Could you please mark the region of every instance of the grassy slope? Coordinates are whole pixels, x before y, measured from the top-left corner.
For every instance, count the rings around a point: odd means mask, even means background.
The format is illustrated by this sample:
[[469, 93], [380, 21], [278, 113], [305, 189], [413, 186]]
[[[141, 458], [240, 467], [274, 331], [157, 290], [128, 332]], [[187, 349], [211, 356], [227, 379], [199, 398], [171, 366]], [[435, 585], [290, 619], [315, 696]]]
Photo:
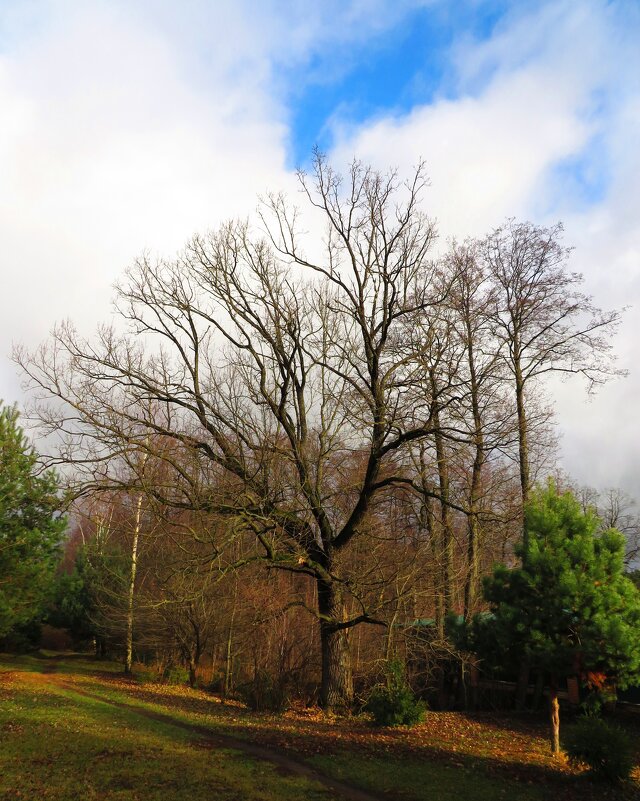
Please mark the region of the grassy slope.
[[227, 749], [201, 750], [190, 733], [173, 726], [144, 718], [132, 711], [114, 708], [94, 699], [83, 697], [42, 677], [31, 664], [14, 665], [3, 663], [0, 670], [28, 667], [32, 672], [20, 672], [8, 678], [0, 675], [0, 800], [19, 799], [99, 800], [191, 801], [195, 798], [214, 798], [223, 801], [290, 799], [327, 799], [319, 786], [298, 778], [281, 775], [267, 763], [249, 759], [239, 752]]
[[[186, 723], [266, 744], [306, 760], [327, 774], [385, 794], [390, 799], [445, 801], [461, 798], [536, 801], [544, 799], [640, 798], [640, 781], [615, 790], [595, 786], [549, 755], [544, 724], [488, 717], [468, 718], [462, 715], [432, 713], [418, 729], [375, 732], [363, 721], [345, 721], [311, 713], [291, 713], [284, 716], [253, 715], [239, 705], [224, 704], [204, 692], [124, 680], [114, 665], [79, 659], [8, 659], [0, 660], [0, 801], [11, 799], [162, 799], [166, 801], [204, 797], [220, 799], [315, 799], [336, 797], [309, 779], [291, 776], [263, 761], [255, 761], [236, 750], [218, 746], [204, 750], [201, 734], [183, 728]], [[145, 718], [139, 711], [153, 712], [162, 719]]]

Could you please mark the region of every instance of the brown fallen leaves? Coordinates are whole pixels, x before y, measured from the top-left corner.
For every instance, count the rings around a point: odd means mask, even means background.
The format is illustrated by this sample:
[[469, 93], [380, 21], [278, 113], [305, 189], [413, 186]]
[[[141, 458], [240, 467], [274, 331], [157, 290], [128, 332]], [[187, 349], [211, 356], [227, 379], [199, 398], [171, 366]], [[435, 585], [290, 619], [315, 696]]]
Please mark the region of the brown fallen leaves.
[[[30, 683], [61, 683], [117, 696], [134, 710], [137, 706], [180, 717], [183, 722], [256, 742], [300, 758], [354, 753], [360, 758], [375, 760], [437, 760], [455, 767], [476, 770], [529, 784], [545, 784], [557, 798], [571, 798], [575, 789], [576, 770], [563, 758], [553, 757], [550, 753], [546, 720], [541, 716], [496, 713], [428, 712], [423, 723], [411, 728], [375, 729], [366, 718], [334, 716], [316, 708], [294, 707], [282, 715], [250, 712], [241, 702], [221, 699], [206, 692], [185, 687], [150, 683], [141, 684], [130, 678], [111, 673], [75, 675], [35, 674], [20, 677]], [[583, 786], [580, 791], [583, 799], [591, 798], [589, 789]], [[604, 788], [595, 797], [614, 798]], [[636, 768], [635, 780], [640, 783], [640, 774]]]

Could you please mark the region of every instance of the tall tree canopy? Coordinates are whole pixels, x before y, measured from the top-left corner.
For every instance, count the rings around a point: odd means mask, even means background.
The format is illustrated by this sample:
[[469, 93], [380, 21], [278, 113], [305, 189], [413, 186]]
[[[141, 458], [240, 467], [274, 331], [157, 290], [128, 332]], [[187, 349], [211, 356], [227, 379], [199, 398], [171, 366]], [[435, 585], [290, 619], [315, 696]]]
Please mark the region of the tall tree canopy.
[[50, 588], [65, 520], [60, 514], [60, 501], [56, 493], [57, 483], [55, 474], [51, 471], [41, 474], [37, 472], [37, 455], [26, 439], [18, 421], [18, 411], [13, 407], [0, 406], [0, 636], [5, 636], [14, 626], [31, 621], [40, 611]]

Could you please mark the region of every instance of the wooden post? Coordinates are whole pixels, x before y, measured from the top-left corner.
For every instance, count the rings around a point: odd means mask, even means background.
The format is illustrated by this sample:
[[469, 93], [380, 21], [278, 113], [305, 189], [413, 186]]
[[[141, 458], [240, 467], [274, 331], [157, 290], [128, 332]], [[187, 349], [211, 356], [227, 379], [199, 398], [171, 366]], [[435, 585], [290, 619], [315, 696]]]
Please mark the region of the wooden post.
[[551, 749], [553, 754], [558, 754], [560, 751], [560, 739], [559, 735], [560, 729], [560, 712], [558, 694], [557, 680], [553, 676], [550, 683], [549, 710], [550, 708], [551, 740]]

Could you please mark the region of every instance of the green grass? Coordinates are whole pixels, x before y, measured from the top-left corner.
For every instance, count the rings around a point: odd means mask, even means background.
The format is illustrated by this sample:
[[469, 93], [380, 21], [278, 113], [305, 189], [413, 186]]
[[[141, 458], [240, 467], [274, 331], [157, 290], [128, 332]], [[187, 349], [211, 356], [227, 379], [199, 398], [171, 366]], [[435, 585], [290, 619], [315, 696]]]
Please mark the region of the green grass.
[[312, 758], [311, 762], [324, 772], [338, 779], [350, 781], [362, 787], [387, 793], [392, 798], [407, 801], [458, 801], [465, 798], [474, 801], [495, 801], [502, 798], [512, 801], [544, 801], [549, 798], [548, 789], [527, 787], [517, 782], [484, 775], [481, 771], [459, 766], [451, 766], [435, 761], [431, 762], [408, 760], [401, 762], [375, 757], [362, 758], [352, 753], [335, 756], [321, 756]]
[[58, 674], [65, 674], [75, 676], [90, 676], [94, 677], [96, 673], [117, 675], [122, 673], [122, 664], [105, 660], [98, 660], [86, 654], [41, 650], [33, 654], [0, 654], [0, 672], [5, 671], [19, 670], [20, 672], [45, 673], [49, 670]]
[[[191, 801], [195, 798], [207, 798], [222, 801], [263, 801], [328, 798], [327, 794], [319, 784], [301, 778], [282, 775], [268, 763], [250, 759], [241, 753], [225, 748], [202, 748], [189, 732], [77, 694], [42, 681], [35, 682], [27, 675], [27, 681], [20, 677], [10, 683], [0, 681], [0, 800], [29, 799], [124, 801]], [[38, 660], [22, 659], [0, 663], [0, 671], [20, 668], [35, 674]]]
[[[549, 756], [544, 725], [534, 720], [515, 722], [507, 717], [470, 718], [452, 713], [430, 713], [424, 725], [414, 730], [375, 730], [362, 720], [338, 720], [320, 715], [293, 714], [282, 716], [252, 713], [237, 704], [226, 704], [202, 691], [122, 679], [121, 665], [70, 654], [45, 654], [23, 657], [0, 657], [0, 801], [54, 799], [61, 801], [192, 801], [197, 798], [219, 801], [280, 801], [336, 799], [340, 797], [319, 783], [246, 755], [239, 740], [248, 740], [282, 751], [330, 777], [398, 801], [452, 801], [456, 799], [526, 801], [580, 798], [584, 801], [640, 798], [640, 771], [631, 782], [614, 790], [593, 784], [565, 763]], [[232, 735], [236, 740], [216, 741], [216, 733]], [[206, 728], [209, 740], [188, 726]]]

